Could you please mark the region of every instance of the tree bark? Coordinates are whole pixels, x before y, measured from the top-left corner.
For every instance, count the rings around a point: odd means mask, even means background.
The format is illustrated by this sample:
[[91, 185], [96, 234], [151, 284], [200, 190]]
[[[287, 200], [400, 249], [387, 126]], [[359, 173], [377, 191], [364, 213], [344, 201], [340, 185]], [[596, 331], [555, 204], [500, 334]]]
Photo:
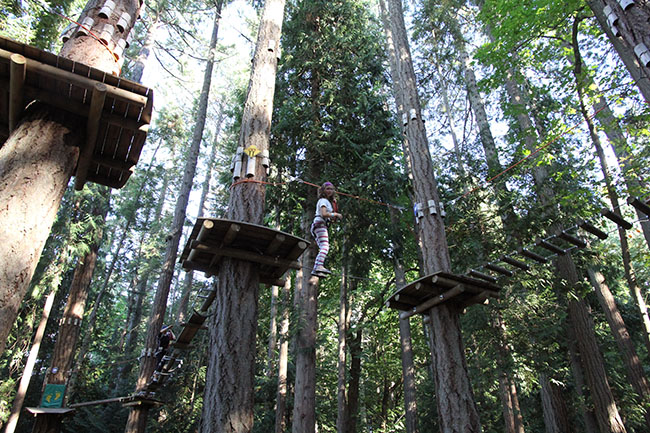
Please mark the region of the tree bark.
[[281, 305], [282, 313], [279, 330], [279, 338], [280, 344], [278, 362], [278, 384], [276, 402], [276, 412], [275, 433], [284, 433], [286, 425], [287, 377], [289, 338], [289, 318], [291, 307], [291, 278], [287, 277], [282, 292]]
[[548, 377], [544, 372], [539, 374], [540, 389], [545, 429], [546, 433], [567, 433], [572, 431], [569, 424], [566, 406], [562, 398], [562, 394], [557, 384], [551, 383]]
[[[4, 352], [6, 338], [16, 317], [18, 307], [24, 296], [57, 212], [64, 191], [75, 169], [84, 128], [65, 119], [55, 110], [43, 108], [32, 110], [24, 116], [23, 120], [0, 149], [0, 204], [0, 237], [3, 241], [5, 253], [0, 255], [0, 333], [0, 353]], [[100, 42], [89, 36], [80, 36], [68, 40], [60, 51], [61, 56], [119, 76], [120, 63]], [[116, 11], [108, 22], [115, 23], [121, 12], [128, 12], [133, 18], [138, 16], [141, 3], [135, 0], [117, 1]], [[92, 0], [86, 7], [84, 15], [94, 18], [96, 22], [103, 21], [97, 15], [99, 11], [98, 2]], [[131, 22], [124, 35], [128, 34], [133, 23]]]
[[627, 371], [628, 380], [632, 386], [637, 395], [637, 400], [641, 405], [644, 410], [644, 417], [646, 422], [646, 426], [650, 429], [650, 413], [642, 402], [650, 400], [650, 388], [640, 358], [639, 358], [626, 326], [616, 304], [615, 300], [609, 288], [605, 282], [604, 276], [600, 273], [589, 267], [587, 271], [591, 284], [598, 297], [600, 303], [618, 347], [620, 353]]
[[338, 335], [337, 384], [337, 417], [336, 421], [337, 433], [346, 433], [346, 429], [348, 424], [348, 407], [346, 387], [347, 342], [348, 322], [347, 324], [348, 310], [347, 306], [348, 274], [347, 240], [344, 238], [342, 244], [342, 251], [343, 263], [339, 299]]
[[[460, 330], [459, 314], [455, 307], [443, 304], [429, 311], [432, 327], [434, 349], [432, 354], [433, 364], [435, 366], [437, 403], [441, 429], [443, 433], [456, 431], [473, 432], [481, 432], [481, 425], [469, 379]], [[407, 152], [411, 164], [415, 197], [415, 202], [426, 204], [429, 200], [433, 200], [437, 209], [441, 210], [426, 133], [422, 119], [417, 87], [400, 0], [388, 0], [393, 37], [398, 61], [400, 86], [403, 93], [404, 108], [403, 113], [409, 119], [404, 131], [408, 143]], [[420, 248], [423, 253], [424, 268], [423, 273], [427, 275], [437, 271], [450, 271], [450, 262], [443, 220], [439, 212], [435, 215], [426, 215], [418, 221], [417, 231], [420, 237]]]
[[[636, 45], [643, 43], [650, 48], [650, 9], [646, 3], [636, 1], [632, 7], [624, 11], [617, 0], [590, 0], [586, 2], [593, 11], [598, 21], [625, 65], [640, 91], [646, 101], [650, 101], [650, 68], [634, 54]], [[616, 27], [620, 32], [622, 37], [615, 36], [604, 13], [604, 6], [609, 6], [618, 20]]]
[[78, 127], [70, 123], [66, 124], [62, 117], [49, 112], [47, 108], [33, 109], [25, 117], [0, 150], [0, 234], [3, 244], [0, 260], [0, 353], [4, 353], [6, 341], [18, 313], [18, 309], [26, 292], [51, 228], [69, 179], [72, 175], [78, 157], [81, 134], [77, 134]]
[[[255, 342], [257, 329], [259, 276], [256, 264], [226, 258], [222, 264], [218, 280], [215, 284], [216, 298], [216, 310], [209, 323], [211, 347], [207, 370], [203, 412], [200, 431], [204, 433], [215, 431], [226, 433], [238, 433], [251, 432], [253, 427]], [[267, 0], [262, 13], [240, 133], [238, 146], [245, 149], [252, 145], [263, 152], [268, 151], [277, 66], [277, 45], [273, 51], [268, 50], [270, 40], [279, 43], [283, 21], [285, 0]], [[229, 219], [262, 224], [264, 210], [265, 188], [262, 183], [239, 183], [232, 188], [227, 214]], [[260, 164], [256, 164], [254, 180], [266, 180], [265, 168]]]

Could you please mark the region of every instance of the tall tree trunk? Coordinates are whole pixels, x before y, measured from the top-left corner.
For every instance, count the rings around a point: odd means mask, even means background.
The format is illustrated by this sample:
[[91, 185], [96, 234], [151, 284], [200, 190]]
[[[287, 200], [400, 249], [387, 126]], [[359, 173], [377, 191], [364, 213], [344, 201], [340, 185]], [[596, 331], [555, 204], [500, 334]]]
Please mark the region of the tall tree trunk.
[[347, 239], [344, 238], [342, 244], [342, 253], [343, 261], [341, 281], [340, 285], [339, 304], [338, 333], [337, 382], [337, 416], [336, 423], [337, 433], [346, 433], [346, 429], [348, 424], [348, 407], [346, 388], [347, 346], [348, 318], [348, 310], [347, 306], [348, 296], [347, 292], [348, 288], [348, 270], [349, 266], [347, 252]]
[[[181, 186], [175, 208], [171, 231], [165, 252], [165, 256], [148, 324], [146, 341], [145, 346], [146, 354], [141, 360], [138, 380], [136, 386], [136, 392], [143, 391], [155, 368], [155, 360], [154, 353], [158, 344], [157, 339], [165, 317], [167, 301], [174, 273], [174, 269], [185, 219], [187, 206], [195, 175], [199, 152], [204, 130], [214, 63], [214, 52], [216, 47], [223, 0], [218, 0], [215, 4], [215, 15], [210, 44], [208, 50], [208, 59], [204, 73], [203, 85], [199, 100], [191, 145], [187, 155]], [[149, 408], [148, 404], [132, 408], [125, 429], [125, 433], [145, 432]]]
[[[642, 43], [650, 48], [650, 7], [644, 2], [633, 1], [633, 6], [624, 11], [617, 0], [590, 0], [586, 2], [594, 12], [600, 24], [634, 80], [645, 100], [650, 102], [650, 69], [646, 59], [642, 60], [635, 56], [635, 48]], [[618, 20], [616, 27], [621, 34], [620, 38], [615, 35], [607, 22], [607, 18], [604, 13], [604, 6], [609, 6]]]
[[[404, 391], [405, 419], [405, 425], [407, 433], [418, 433], [417, 418], [417, 409], [414, 359], [412, 348], [410, 318], [399, 319], [400, 342], [401, 348], [402, 371]], [[403, 246], [402, 242], [403, 236], [395, 230], [393, 232], [392, 246], [394, 255], [393, 260], [395, 276], [395, 285], [399, 288], [406, 285], [405, 271], [403, 263]], [[399, 218], [398, 211], [393, 208], [389, 208], [391, 223], [395, 228], [399, 227]]]
[[562, 393], [559, 389], [558, 385], [551, 383], [548, 377], [544, 372], [539, 374], [540, 389], [545, 429], [545, 433], [567, 433], [572, 431], [569, 424], [566, 406], [562, 397]]
[[497, 349], [499, 354], [497, 361], [502, 409], [504, 419], [507, 433], [524, 433], [522, 416], [520, 411], [516, 387], [509, 373], [512, 365], [512, 357], [508, 341], [505, 324], [503, 322], [499, 311], [495, 309], [491, 312], [495, 319], [491, 322], [491, 327], [497, 337]]
[[609, 288], [605, 282], [604, 276], [600, 273], [589, 267], [587, 271], [591, 283], [596, 293], [618, 347], [621, 356], [626, 367], [628, 380], [632, 386], [638, 397], [637, 400], [644, 410], [644, 414], [646, 425], [650, 431], [650, 413], [643, 402], [648, 401], [650, 397], [650, 388], [640, 359], [637, 354], [629, 333], [617, 306], [614, 298]]
[[32, 376], [33, 370], [38, 357], [40, 346], [54, 301], [55, 296], [60, 284], [61, 275], [67, 258], [67, 248], [64, 248], [57, 261], [54, 266], [53, 273], [50, 284], [51, 289], [47, 297], [43, 308], [42, 317], [36, 330], [32, 344], [14, 400], [9, 417], [5, 425], [4, 433], [14, 433]]
[[359, 417], [360, 395], [361, 369], [362, 343], [363, 328], [359, 328], [356, 332], [355, 338], [351, 339], [349, 346], [350, 348], [350, 376], [348, 384], [348, 422], [347, 433], [356, 433], [357, 429], [356, 428]]
[[[258, 309], [259, 273], [254, 263], [224, 258], [215, 287], [216, 297], [216, 310], [209, 323], [211, 350], [209, 354], [201, 429], [204, 433], [215, 431], [227, 433], [251, 432], [253, 427], [255, 342], [256, 336]], [[283, 20], [285, 0], [267, 0], [262, 13], [240, 133], [238, 146], [245, 149], [254, 144], [261, 152], [268, 151], [277, 66], [277, 48], [272, 51], [268, 49], [271, 40], [279, 44]], [[262, 183], [242, 183], [232, 188], [227, 214], [229, 219], [262, 224], [264, 210], [265, 188]], [[266, 172], [262, 164], [256, 164], [254, 179], [262, 181], [266, 180]]]
[[277, 309], [278, 297], [278, 286], [273, 285], [269, 288], [271, 289], [271, 301], [269, 327], [269, 336], [267, 354], [267, 363], [265, 367], [265, 375], [270, 378], [273, 374], [273, 367], [277, 342], [277, 315], [278, 307]]
[[278, 384], [276, 402], [276, 412], [275, 433], [284, 433], [286, 428], [287, 375], [288, 361], [289, 335], [289, 317], [291, 309], [291, 278], [287, 277], [282, 291], [281, 304], [280, 304], [282, 311], [278, 337], [280, 342], [278, 361]]
[[[67, 119], [59, 112], [44, 105], [36, 106], [27, 112], [20, 123], [0, 150], [0, 200], [5, 206], [0, 207], [0, 236], [5, 247], [0, 255], [0, 353], [4, 352], [7, 336], [16, 317], [18, 308], [25, 294], [55, 217], [65, 190], [75, 168], [85, 128]], [[61, 51], [61, 56], [119, 76], [120, 64], [99, 41], [89, 36], [80, 36], [67, 40]], [[121, 13], [126, 12], [133, 17], [138, 17], [141, 2], [136, 0], [122, 0], [116, 2], [116, 14], [108, 21], [114, 25]], [[97, 1], [90, 1], [84, 14], [99, 22]], [[129, 34], [133, 21], [125, 30], [124, 35]]]
[[[434, 348], [432, 356], [436, 377], [436, 396], [441, 429], [443, 433], [456, 431], [481, 432], [480, 420], [469, 380], [464, 350], [461, 337], [458, 311], [451, 306], [443, 304], [430, 310], [429, 314], [432, 325]], [[415, 75], [408, 45], [401, 0], [388, 0], [394, 42], [398, 60], [400, 86], [403, 92], [404, 112], [409, 120], [404, 132], [408, 143], [407, 155], [411, 163], [416, 203], [427, 203], [429, 199], [434, 201], [436, 207], [440, 210], [440, 204], [426, 133], [422, 119]], [[420, 247], [423, 253], [424, 274], [450, 270], [450, 262], [443, 221], [439, 211], [436, 215], [427, 215], [418, 221], [417, 231], [420, 237]], [[415, 116], [409, 115], [415, 110]]]
[[[216, 123], [214, 139], [206, 165], [205, 172], [205, 178], [202, 187], [201, 195], [199, 201], [197, 218], [203, 217], [212, 178], [212, 170], [215, 163], [221, 129], [225, 115], [223, 106], [223, 102], [219, 102], [219, 112]], [[190, 270], [186, 272], [183, 284], [183, 290], [181, 298], [179, 302], [176, 319], [176, 323], [181, 324], [186, 318], [192, 286], [194, 272]]]

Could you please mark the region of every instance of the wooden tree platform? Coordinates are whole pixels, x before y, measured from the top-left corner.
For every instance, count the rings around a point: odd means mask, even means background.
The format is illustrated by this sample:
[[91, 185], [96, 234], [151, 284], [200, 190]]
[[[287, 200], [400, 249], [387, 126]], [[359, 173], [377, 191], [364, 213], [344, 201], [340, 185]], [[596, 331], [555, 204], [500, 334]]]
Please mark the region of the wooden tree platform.
[[184, 269], [202, 271], [208, 276], [217, 274], [222, 259], [226, 257], [253, 262], [259, 264], [260, 282], [266, 284], [283, 285], [282, 276], [290, 269], [299, 269], [301, 265], [296, 261], [309, 245], [308, 241], [290, 234], [259, 225], [238, 221], [223, 219], [199, 218], [188, 240], [180, 259]]
[[489, 297], [498, 297], [501, 288], [495, 284], [478, 279], [442, 272], [436, 273], [423, 277], [401, 288], [392, 295], [386, 303], [387, 307], [401, 310], [400, 318], [407, 318], [413, 315], [424, 313], [437, 305], [447, 302], [452, 302], [461, 309], [470, 305], [484, 302]]
[[139, 84], [24, 44], [0, 36], [0, 148], [15, 128], [27, 105], [36, 100], [40, 101], [80, 119], [86, 123], [86, 141], [82, 146], [76, 171], [75, 188], [80, 190], [86, 182], [93, 182], [115, 188], [121, 188], [126, 183], [139, 159], [151, 119], [153, 107], [153, 91]]

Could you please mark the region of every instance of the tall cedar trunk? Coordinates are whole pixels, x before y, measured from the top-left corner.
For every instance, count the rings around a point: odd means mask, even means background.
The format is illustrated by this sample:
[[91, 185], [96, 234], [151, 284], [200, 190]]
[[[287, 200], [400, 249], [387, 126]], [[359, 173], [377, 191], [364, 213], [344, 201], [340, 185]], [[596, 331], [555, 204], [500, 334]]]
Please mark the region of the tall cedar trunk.
[[505, 325], [501, 317], [500, 310], [493, 310], [494, 320], [491, 324], [497, 341], [497, 348], [499, 355], [497, 359], [498, 372], [503, 415], [506, 427], [506, 432], [513, 433], [524, 433], [523, 422], [519, 406], [518, 397], [515, 384], [510, 376], [512, 361], [512, 356], [507, 336]]
[[135, 60], [131, 76], [132, 81], [141, 82], [147, 62], [156, 42], [161, 24], [159, 20], [159, 12], [156, 11], [151, 23], [149, 25], [144, 42]]
[[567, 433], [573, 431], [570, 427], [567, 412], [566, 406], [562, 397], [562, 393], [559, 389], [559, 386], [550, 382], [548, 376], [544, 373], [539, 374], [540, 391], [542, 404], [544, 424], [546, 433]]
[[[644, 43], [646, 47], [650, 47], [650, 6], [645, 2], [635, 1], [627, 10], [623, 10], [618, 1], [614, 0], [589, 0], [588, 4], [594, 12], [617, 52], [630, 73], [646, 101], [650, 101], [650, 90], [648, 83], [650, 72], [649, 64], [639, 60], [634, 51], [638, 44]], [[612, 32], [603, 11], [605, 6], [609, 6], [618, 20], [616, 27], [620, 32], [621, 37], [617, 38]]]
[[[601, 97], [595, 104], [596, 116], [608, 138], [613, 151], [621, 168], [628, 192], [632, 197], [641, 194], [642, 189], [641, 184], [635, 173], [635, 169], [631, 165], [631, 152], [618, 122], [608, 105], [605, 99]], [[628, 243], [625, 236], [621, 237], [621, 228], [619, 228], [619, 235], [625, 276], [632, 297], [636, 302], [645, 332], [643, 336], [646, 349], [650, 354], [650, 318], [644, 296], [643, 296], [632, 265]], [[650, 222], [643, 218], [641, 211], [637, 210], [637, 214], [647, 243], [650, 245]]]
[[[78, 261], [73, 276], [52, 355], [51, 364], [46, 373], [45, 384], [66, 385], [71, 375], [75, 351], [81, 330], [87, 299], [93, 274], [96, 266], [98, 253], [102, 235], [101, 230], [92, 241], [89, 251]], [[41, 429], [47, 426], [48, 432], [60, 430], [61, 417], [54, 417], [50, 414], [37, 414], [33, 432], [46, 432]], [[95, 204], [93, 211], [94, 216], [101, 215], [104, 221], [108, 211], [108, 202]], [[64, 407], [70, 395], [64, 391]], [[38, 420], [43, 417], [54, 418], [46, 422]]]
[[54, 273], [50, 286], [51, 288], [44, 305], [41, 319], [33, 338], [32, 345], [24, 369], [12, 406], [9, 418], [6, 421], [4, 433], [14, 433], [32, 376], [33, 370], [38, 357], [38, 354], [47, 323], [54, 301], [55, 296], [58, 289], [63, 268], [67, 258], [67, 254], [63, 251], [59, 257], [55, 266]]
[[265, 374], [269, 379], [273, 374], [275, 354], [277, 342], [277, 311], [278, 295], [279, 291], [277, 286], [274, 285], [270, 287], [271, 291], [271, 304], [270, 309], [269, 332], [269, 336], [267, 354], [267, 363], [265, 369]]
[[[117, 247], [114, 253], [107, 271], [103, 278], [103, 284], [96, 296], [93, 307], [87, 321], [87, 327], [68, 385], [69, 394], [73, 395], [75, 390], [77, 379], [84, 367], [86, 356], [90, 347], [94, 328], [98, 314], [104, 296], [108, 291], [110, 280], [113, 273], [130, 228], [136, 217], [136, 212], [132, 212], [128, 217], [119, 240], [116, 244]], [[148, 179], [148, 175], [154, 164], [157, 152], [162, 144], [162, 139], [158, 144], [153, 153], [152, 158], [143, 177], [143, 180], [133, 201], [136, 205], [135, 208], [140, 203], [140, 199]], [[158, 212], [157, 219], [161, 217], [162, 207]], [[116, 387], [119, 386], [119, 379], [116, 383]], [[149, 213], [147, 213], [147, 222], [149, 218]], [[142, 248], [142, 240], [139, 247]]]
[[360, 384], [361, 378], [362, 335], [363, 330], [361, 328], [357, 330], [355, 337], [351, 340], [349, 345], [350, 349], [350, 375], [348, 385], [348, 425], [346, 433], [356, 433], [356, 428], [359, 417]]
[[278, 384], [276, 402], [276, 410], [275, 433], [284, 433], [286, 428], [287, 377], [289, 340], [289, 316], [291, 308], [291, 278], [287, 276], [281, 295], [281, 317], [278, 336], [280, 344], [279, 348], [278, 365]]
[[[584, 367], [587, 380], [593, 393], [603, 392], [605, 395], [594, 396], [594, 401], [597, 401], [596, 412], [601, 412], [595, 416], [602, 420], [612, 420], [612, 427], [619, 426], [615, 416], [610, 417], [606, 406], [600, 406], [607, 402], [612, 395], [604, 375], [599, 376], [598, 370], [604, 371], [602, 356], [599, 351], [596, 342], [593, 328], [584, 328], [591, 323], [583, 318], [587, 315], [585, 301], [573, 299], [568, 308], [570, 327], [574, 325], [575, 329], [566, 329], [569, 334], [575, 333], [574, 337], [568, 336], [567, 341], [568, 347], [576, 346], [580, 353], [580, 359], [588, 358], [589, 362], [585, 362]], [[519, 88], [515, 80], [509, 80], [506, 87], [512, 104], [518, 108], [517, 117], [521, 130], [525, 132], [524, 140], [526, 148], [531, 151], [535, 151], [536, 143], [535, 130], [543, 137], [541, 122], [536, 122], [534, 127], [525, 109], [528, 98]], [[546, 181], [548, 177], [547, 167], [541, 165], [537, 165], [532, 168], [532, 173], [536, 188], [538, 200], [541, 205], [543, 215], [549, 215], [554, 212], [555, 202], [555, 194]], [[568, 254], [558, 258], [555, 263], [559, 274], [571, 286], [577, 282], [577, 275], [572, 258]], [[582, 410], [586, 428], [591, 431], [590, 413], [583, 404]], [[573, 371], [577, 381], [580, 374], [581, 367], [572, 355], [571, 360]], [[552, 227], [549, 232], [557, 231], [559, 227]], [[580, 386], [576, 386], [577, 392], [581, 391]], [[593, 351], [595, 348], [595, 352], [582, 352], [586, 350]], [[615, 405], [612, 397], [611, 404]]]
[[[399, 319], [400, 340], [401, 352], [403, 385], [404, 389], [405, 421], [406, 433], [418, 433], [417, 420], [417, 409], [415, 375], [411, 337], [410, 318]], [[397, 233], [397, 230], [393, 230], [392, 246], [394, 255], [393, 259], [395, 276], [395, 284], [398, 288], [406, 285], [406, 281], [402, 255], [403, 251], [402, 238], [401, 233]], [[389, 208], [391, 223], [395, 228], [399, 227], [399, 218], [398, 211], [393, 208]]]
[[[467, 432], [481, 432], [480, 421], [469, 379], [460, 330], [459, 313], [453, 306], [443, 304], [428, 311], [431, 320], [434, 348], [432, 355], [433, 363], [435, 367], [437, 404], [442, 432], [462, 431]], [[407, 152], [411, 164], [415, 197], [415, 203], [425, 203], [429, 200], [434, 200], [436, 207], [440, 209], [438, 193], [425, 129], [422, 120], [417, 85], [409, 48], [403, 14], [401, 0], [388, 0], [394, 44], [398, 58], [399, 78], [403, 94], [404, 108], [403, 113], [411, 119], [409, 112], [414, 109], [417, 117], [409, 121], [405, 127], [404, 134], [408, 143]], [[435, 215], [426, 215], [418, 221], [417, 229], [424, 262], [423, 274], [427, 275], [437, 271], [450, 271], [450, 262], [443, 220], [439, 212]]]
[[0, 353], [4, 353], [6, 341], [17, 315], [19, 306], [26, 292], [60, 204], [64, 192], [75, 167], [79, 151], [78, 144], [84, 134], [78, 134], [79, 128], [58, 115], [44, 107], [37, 110], [34, 106], [0, 149], [0, 204], [0, 234], [3, 244], [0, 254]]
[[[319, 278], [311, 276], [309, 272], [303, 272], [300, 293], [297, 302], [298, 331], [296, 337], [296, 373], [294, 389], [294, 404], [292, 416], [292, 433], [314, 433], [316, 429], [316, 362], [315, 349], [318, 326], [317, 316], [318, 308]], [[321, 79], [319, 69], [312, 69], [310, 73], [310, 106], [313, 125], [311, 130], [318, 131], [322, 127], [320, 117]], [[307, 177], [314, 179], [320, 178], [322, 162], [318, 156], [319, 150], [314, 148], [313, 141], [306, 137], [307, 171]], [[302, 257], [302, 265], [312, 269], [318, 249], [314, 241]], [[310, 233], [310, 225], [314, 215], [313, 211], [306, 210], [303, 214], [302, 227], [304, 233]], [[320, 32], [320, 21], [317, 16], [312, 15], [309, 20], [313, 34]], [[310, 195], [306, 199], [305, 209], [314, 209], [316, 204], [314, 197]], [[319, 52], [313, 52], [312, 56], [319, 56]]]
[[[603, 357], [597, 344], [593, 322], [589, 315], [588, 307], [585, 300], [573, 294], [568, 296], [568, 318], [569, 324], [575, 332], [575, 338], [584, 369], [586, 381], [589, 387], [594, 405], [594, 413], [601, 432], [621, 433], [626, 431], [619, 414], [606, 374]], [[575, 287], [578, 282], [578, 276], [571, 255], [562, 255], [557, 258], [556, 263], [560, 276], [568, 282], [570, 287]]]
[[346, 389], [347, 339], [348, 325], [347, 321], [348, 313], [348, 270], [349, 266], [347, 252], [347, 240], [345, 237], [342, 242], [342, 253], [343, 261], [339, 300], [338, 334], [337, 383], [337, 416], [336, 423], [337, 433], [346, 433], [346, 429], [348, 424], [347, 396]]
[[[158, 283], [148, 324], [145, 346], [146, 352], [141, 361], [139, 375], [136, 386], [136, 392], [143, 391], [155, 368], [155, 360], [154, 353], [158, 345], [158, 334], [163, 325], [168, 297], [174, 273], [174, 267], [177, 257], [178, 249], [185, 220], [187, 206], [194, 179], [206, 118], [214, 60], [214, 53], [217, 40], [223, 0], [218, 0], [215, 4], [215, 15], [210, 44], [208, 50], [208, 59], [204, 73], [203, 84], [199, 100], [191, 145], [187, 154], [181, 186], [175, 208], [171, 231], [167, 244], [163, 265]], [[149, 408], [148, 404], [133, 407], [130, 413], [125, 430], [126, 433], [137, 432], [145, 432]]]
[[[18, 307], [23, 299], [55, 217], [64, 191], [74, 171], [85, 129], [64, 118], [59, 111], [42, 106], [29, 111], [0, 150], [0, 203], [4, 204], [0, 209], [0, 236], [5, 247], [0, 257], [0, 353], [4, 352], [7, 336], [16, 317]], [[109, 51], [97, 40], [87, 35], [68, 39], [61, 51], [61, 56], [113, 74], [119, 75], [120, 65]], [[92, 17], [96, 23], [108, 22], [114, 24], [122, 12], [127, 12], [132, 17], [138, 17], [141, 2], [136, 0], [118, 0], [113, 14], [108, 20], [98, 17], [99, 8], [96, 1], [90, 0], [83, 15]], [[124, 38], [131, 31], [132, 21], [123, 32]]]
[[[218, 280], [215, 284], [216, 298], [216, 310], [210, 321], [210, 347], [201, 428], [201, 432], [251, 432], [253, 427], [255, 339], [257, 327], [259, 280], [258, 267], [252, 263], [225, 258], [222, 264]], [[279, 43], [283, 20], [285, 0], [266, 0], [261, 19], [243, 116], [238, 146], [244, 149], [254, 144], [261, 151], [268, 151], [277, 64], [277, 52], [268, 49], [271, 40]], [[232, 189], [227, 215], [231, 219], [259, 224], [263, 221], [265, 189], [262, 183], [241, 183]], [[265, 170], [261, 164], [256, 164], [255, 179], [263, 181], [267, 178]]]
[[601, 273], [589, 268], [587, 271], [591, 283], [596, 293], [618, 347], [620, 353], [626, 367], [628, 380], [632, 386], [638, 397], [637, 400], [645, 410], [644, 413], [646, 424], [650, 431], [650, 413], [642, 402], [647, 401], [650, 397], [650, 387], [646, 378], [641, 361], [637, 354], [629, 333], [617, 306], [614, 298]]
[[[601, 96], [593, 107], [596, 112], [596, 117], [608, 138], [610, 144], [617, 161], [621, 169], [629, 196], [637, 196], [643, 194], [644, 189], [637, 173], [638, 167], [633, 166], [634, 159], [630, 147], [620, 126], [618, 120], [610, 108], [605, 98]], [[637, 209], [635, 209], [637, 216], [640, 222], [646, 243], [650, 248], [650, 222], [644, 213]], [[596, 85], [592, 81], [591, 86]]]
[[[203, 217], [212, 178], [212, 169], [215, 164], [220, 132], [225, 115], [222, 102], [219, 105], [219, 112], [216, 123], [214, 139], [206, 165], [205, 172], [205, 178], [202, 185], [201, 195], [199, 201], [197, 218]], [[185, 321], [190, 298], [194, 273], [193, 271], [188, 271], [185, 275], [183, 286], [183, 292], [180, 300], [178, 304], [178, 309], [176, 317], [176, 323], [179, 324]]]

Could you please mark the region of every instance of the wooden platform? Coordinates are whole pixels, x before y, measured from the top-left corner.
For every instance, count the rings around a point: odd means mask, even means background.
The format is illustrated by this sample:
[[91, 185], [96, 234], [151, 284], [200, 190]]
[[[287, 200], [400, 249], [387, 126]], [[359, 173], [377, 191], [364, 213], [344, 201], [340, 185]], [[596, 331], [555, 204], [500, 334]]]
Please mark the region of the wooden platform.
[[86, 182], [93, 182], [115, 188], [121, 188], [126, 183], [139, 159], [151, 119], [153, 104], [153, 91], [137, 83], [111, 75], [99, 70], [0, 36], [0, 148], [17, 124], [26, 106], [36, 99], [79, 118], [86, 122], [86, 141], [82, 147], [74, 187], [80, 190]]
[[447, 302], [453, 302], [460, 308], [478, 303], [482, 303], [489, 297], [498, 297], [501, 288], [495, 284], [478, 279], [442, 272], [437, 272], [419, 279], [401, 288], [392, 295], [386, 303], [386, 307], [402, 310], [400, 318], [406, 318], [415, 314], [424, 313], [434, 306]]
[[259, 264], [260, 282], [265, 284], [284, 285], [282, 278], [288, 269], [299, 269], [300, 264], [296, 261], [309, 245], [308, 241], [287, 233], [254, 224], [224, 219], [199, 218], [196, 223], [184, 249], [180, 259], [184, 269], [202, 271], [209, 276], [217, 274], [222, 258], [226, 257], [253, 262]]

